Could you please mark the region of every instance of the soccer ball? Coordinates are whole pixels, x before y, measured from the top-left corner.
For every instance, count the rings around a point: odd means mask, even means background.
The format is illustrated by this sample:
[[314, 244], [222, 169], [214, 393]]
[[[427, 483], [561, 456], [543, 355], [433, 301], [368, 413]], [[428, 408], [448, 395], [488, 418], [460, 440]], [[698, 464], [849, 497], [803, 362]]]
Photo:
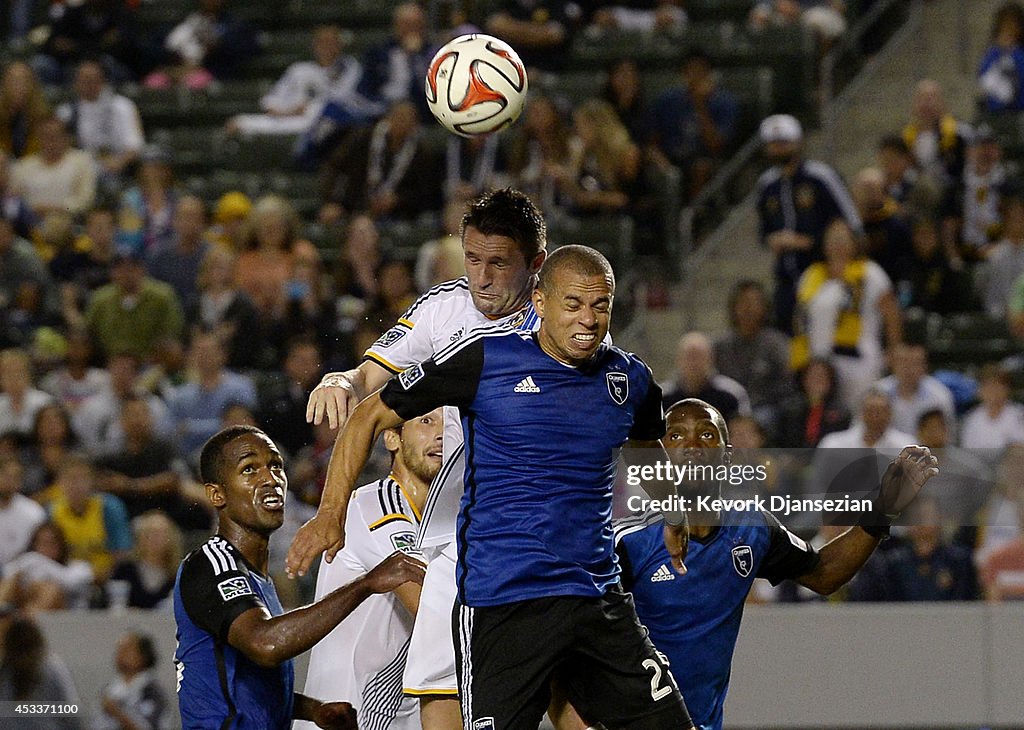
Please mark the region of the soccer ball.
[[485, 34], [471, 34], [455, 38], [440, 49], [433, 59], [427, 71], [425, 88], [428, 105], [435, 118], [449, 131], [465, 137], [488, 134], [509, 126], [517, 119], [523, 108], [528, 87], [528, 83], [524, 65], [514, 50], [504, 41]]

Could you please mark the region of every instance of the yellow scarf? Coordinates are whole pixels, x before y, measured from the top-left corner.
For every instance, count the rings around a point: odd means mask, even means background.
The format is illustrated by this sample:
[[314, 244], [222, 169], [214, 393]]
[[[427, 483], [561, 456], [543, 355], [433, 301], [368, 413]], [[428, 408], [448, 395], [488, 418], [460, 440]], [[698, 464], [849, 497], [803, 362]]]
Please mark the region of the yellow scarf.
[[[795, 334], [791, 347], [791, 367], [795, 370], [801, 369], [809, 363], [811, 356], [805, 321], [807, 307], [830, 277], [826, 263], [818, 262], [810, 266], [801, 278], [797, 294], [797, 313], [794, 323]], [[861, 332], [860, 306], [867, 261], [862, 258], [852, 261], [847, 265], [843, 275], [843, 283], [851, 292], [848, 306], [840, 312], [836, 326], [833, 345], [834, 349], [856, 350]]]
[[[939, 147], [942, 152], [948, 152], [955, 148], [957, 141], [957, 123], [954, 117], [950, 115], [945, 115], [940, 119], [939, 126]], [[921, 129], [915, 122], [911, 122], [904, 129], [902, 135], [904, 140], [909, 148], [913, 149], [917, 137], [920, 133]]]
[[101, 495], [94, 495], [89, 498], [84, 514], [79, 515], [72, 511], [64, 495], [60, 494], [52, 501], [51, 512], [52, 520], [60, 527], [68, 542], [70, 558], [84, 560], [91, 564], [96, 575], [106, 575], [112, 567], [113, 557], [107, 547], [107, 533], [103, 516], [103, 500]]

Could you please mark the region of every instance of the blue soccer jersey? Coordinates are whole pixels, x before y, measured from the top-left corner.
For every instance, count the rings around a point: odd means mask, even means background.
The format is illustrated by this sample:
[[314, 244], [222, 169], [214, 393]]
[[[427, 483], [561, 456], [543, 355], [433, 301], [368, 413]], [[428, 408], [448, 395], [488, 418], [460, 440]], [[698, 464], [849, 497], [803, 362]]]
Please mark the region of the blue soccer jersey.
[[627, 439], [658, 440], [665, 432], [660, 393], [648, 367], [640, 359], [613, 346], [602, 345], [587, 365], [574, 369], [543, 353], [534, 334], [502, 330], [482, 330], [424, 363], [408, 369], [385, 387], [381, 396], [385, 404], [407, 420], [444, 404], [459, 407], [465, 438], [465, 486], [457, 527], [458, 556], [457, 581], [461, 604], [479, 608], [550, 596], [601, 596], [618, 578], [610, 518], [618, 449]]
[[292, 726], [294, 673], [291, 659], [273, 668], [260, 667], [226, 642], [232, 620], [249, 609], [262, 606], [273, 615], [280, 615], [283, 610], [271, 580], [248, 565], [240, 553], [222, 537], [214, 536], [184, 559], [179, 569], [174, 589], [174, 610], [177, 627], [177, 648], [175, 652], [179, 706], [184, 730], [286, 730]]
[[704, 539], [691, 538], [685, 563], [686, 575], [676, 574], [664, 542], [661, 520], [630, 518], [615, 522], [615, 536], [625, 588], [633, 593], [637, 615], [648, 629], [655, 647], [666, 655], [695, 725], [701, 730], [721, 730], [722, 710], [729, 684], [731, 664], [746, 598], [756, 577], [766, 578], [774, 584], [805, 574], [817, 565], [818, 555], [806, 542], [789, 532], [771, 514], [757, 512], [733, 516]]

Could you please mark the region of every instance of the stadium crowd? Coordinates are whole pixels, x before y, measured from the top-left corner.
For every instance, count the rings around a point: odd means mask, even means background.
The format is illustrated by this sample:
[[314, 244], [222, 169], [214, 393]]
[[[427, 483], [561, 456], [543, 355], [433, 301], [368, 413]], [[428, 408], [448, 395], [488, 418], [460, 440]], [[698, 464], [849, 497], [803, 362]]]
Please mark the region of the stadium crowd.
[[[231, 189], [208, 200], [176, 176], [176, 150], [153, 139], [140, 89], [197, 95], [227, 84], [261, 54], [261, 29], [244, 18], [244, 3], [202, 0], [158, 36], [136, 26], [139, 3], [108, 0], [46, 3], [41, 31], [32, 29], [34, 2], [10, 2], [0, 101], [0, 602], [28, 609], [104, 607], [126, 589], [129, 606], [164, 607], [184, 548], [209, 531], [212, 517], [197, 480], [197, 454], [206, 439], [227, 424], [258, 424], [288, 453], [290, 525], [293, 531], [318, 504], [335, 432], [306, 422], [306, 400], [324, 372], [347, 369], [428, 287], [461, 274], [458, 221], [466, 201], [488, 188], [511, 185], [531, 194], [552, 221], [624, 214], [633, 221], [635, 251], [656, 256], [672, 216], [658, 205], [657, 170], [678, 170], [684, 200], [695, 196], [745, 136], [738, 103], [707, 52], [694, 48], [680, 57], [673, 82], [654, 94], [635, 58], [615, 58], [597, 95], [569, 106], [557, 82], [573, 39], [623, 31], [672, 36], [690, 23], [684, 1], [597, 3], [586, 12], [573, 3], [494, 2], [486, 15], [466, 13], [459, 2], [396, 6], [387, 35], [358, 55], [345, 47], [352, 34], [330, 23], [307, 29], [310, 59], [293, 63], [254, 108], [228, 118], [222, 134], [253, 146], [272, 134], [287, 137], [319, 186], [312, 206], [281, 191]], [[737, 447], [869, 447], [921, 443], [990, 474], [997, 489], [977, 510], [980, 529], [953, 529], [927, 499], [918, 523], [877, 554], [841, 597], [851, 600], [948, 600], [1024, 598], [1024, 478], [1024, 407], [1014, 399], [1021, 363], [997, 358], [939, 370], [929, 364], [931, 323], [957, 314], [1015, 336], [1024, 335], [1024, 184], [1006, 150], [1000, 121], [1024, 108], [1024, 9], [1013, 1], [999, 9], [978, 77], [980, 125], [951, 117], [936, 81], [920, 81], [902, 127], [877, 142], [877, 163], [856, 173], [849, 188], [826, 164], [803, 158], [803, 128], [793, 115], [771, 115], [759, 129], [769, 166], [758, 185], [763, 242], [776, 256], [775, 280], [737, 282], [730, 301], [728, 332], [690, 332], [680, 338], [675, 373], [665, 374], [665, 404], [696, 396], [722, 410]], [[422, 78], [433, 52], [450, 37], [475, 29], [499, 35], [520, 51], [535, 81], [523, 119], [501, 136], [464, 140], [438, 134], [423, 103]], [[840, 2], [750, 2], [749, 30], [802, 21], [827, 47], [847, 26]], [[760, 591], [762, 600], [805, 600], [799, 590]], [[310, 596], [312, 584], [298, 585], [286, 603]], [[411, 230], [419, 238], [411, 248], [395, 244]]]

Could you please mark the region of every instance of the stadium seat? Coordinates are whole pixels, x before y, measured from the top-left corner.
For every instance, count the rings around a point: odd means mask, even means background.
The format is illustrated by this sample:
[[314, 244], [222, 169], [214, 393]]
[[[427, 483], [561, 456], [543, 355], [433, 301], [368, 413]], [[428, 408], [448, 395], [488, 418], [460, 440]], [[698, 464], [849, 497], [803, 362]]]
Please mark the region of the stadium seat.
[[995, 360], [999, 360], [1019, 352], [1019, 347], [1010, 333], [1004, 320], [991, 318], [986, 313], [968, 313], [945, 316], [934, 337], [928, 338], [927, 345], [932, 365], [936, 367], [945, 366], [960, 368], [967, 366], [976, 366]]

